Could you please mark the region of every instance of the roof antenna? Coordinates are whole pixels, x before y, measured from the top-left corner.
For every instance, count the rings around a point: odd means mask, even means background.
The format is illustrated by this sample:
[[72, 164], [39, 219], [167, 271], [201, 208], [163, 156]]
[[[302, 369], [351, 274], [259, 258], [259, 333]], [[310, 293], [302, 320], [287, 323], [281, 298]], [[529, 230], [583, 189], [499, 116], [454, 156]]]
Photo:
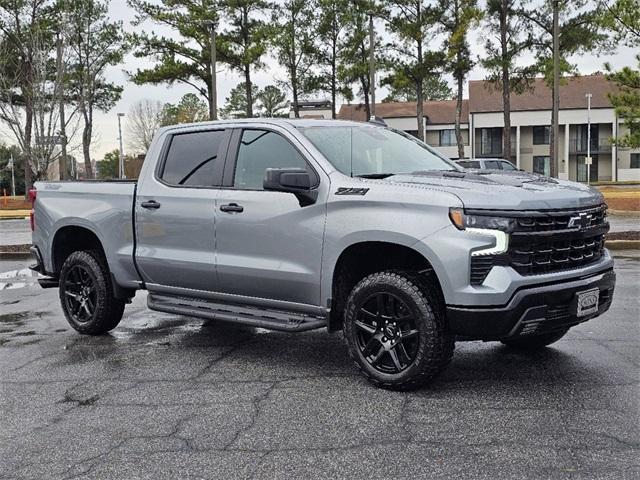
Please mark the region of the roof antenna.
[[369, 123], [373, 123], [379, 125], [387, 127], [388, 126], [386, 122], [385, 122], [383, 118], [373, 115], [372, 115], [369, 120]]

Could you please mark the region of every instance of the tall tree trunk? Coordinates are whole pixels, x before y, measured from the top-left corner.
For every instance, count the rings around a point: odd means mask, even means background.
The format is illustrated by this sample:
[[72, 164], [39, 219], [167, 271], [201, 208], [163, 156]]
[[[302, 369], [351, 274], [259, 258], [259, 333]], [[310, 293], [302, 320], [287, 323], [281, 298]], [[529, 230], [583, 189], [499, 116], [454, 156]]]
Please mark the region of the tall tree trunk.
[[511, 159], [511, 133], [510, 110], [510, 76], [508, 55], [507, 28], [507, 22], [508, 0], [502, 0], [502, 5], [500, 13], [500, 38], [502, 62], [502, 75], [503, 119], [504, 123], [503, 136], [503, 157]]
[[247, 118], [253, 118], [253, 106], [252, 87], [250, 71], [250, 65], [245, 65], [245, 94], [247, 103], [246, 108], [246, 112]]
[[425, 140], [424, 111], [424, 105], [423, 88], [422, 81], [416, 83], [416, 95], [417, 103], [416, 107], [417, 117], [417, 126], [418, 138], [423, 141]]
[[290, 75], [291, 75], [292, 92], [293, 96], [293, 100], [294, 118], [300, 118], [299, 112], [298, 97], [298, 90], [297, 77], [295, 69], [295, 66], [292, 66]]
[[464, 78], [463, 75], [457, 75], [456, 82], [457, 80], [457, 99], [456, 104], [455, 127], [455, 132], [458, 151], [458, 158], [465, 158], [464, 147], [464, 143], [461, 130], [461, 121], [462, 111], [463, 97], [462, 99], [463, 91], [463, 82]]
[[361, 77], [361, 82], [364, 98], [365, 106], [365, 110], [366, 120], [364, 121], [369, 121], [371, 116], [371, 109], [369, 97], [369, 86], [366, 77]]
[[82, 138], [82, 147], [84, 160], [85, 170], [85, 175], [87, 179], [93, 179], [94, 177], [91, 163], [90, 152], [90, 145], [91, 141], [92, 127], [90, 123], [86, 123], [83, 129]]

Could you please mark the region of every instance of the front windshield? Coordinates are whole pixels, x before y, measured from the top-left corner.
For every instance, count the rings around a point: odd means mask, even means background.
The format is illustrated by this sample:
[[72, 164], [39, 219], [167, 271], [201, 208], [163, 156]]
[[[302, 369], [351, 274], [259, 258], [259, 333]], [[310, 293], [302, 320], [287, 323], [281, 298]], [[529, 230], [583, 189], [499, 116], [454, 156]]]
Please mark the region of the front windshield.
[[349, 176], [361, 176], [380, 177], [424, 171], [453, 171], [458, 169], [423, 143], [407, 134], [386, 128], [366, 126], [317, 126], [300, 129], [303, 133], [337, 170]]

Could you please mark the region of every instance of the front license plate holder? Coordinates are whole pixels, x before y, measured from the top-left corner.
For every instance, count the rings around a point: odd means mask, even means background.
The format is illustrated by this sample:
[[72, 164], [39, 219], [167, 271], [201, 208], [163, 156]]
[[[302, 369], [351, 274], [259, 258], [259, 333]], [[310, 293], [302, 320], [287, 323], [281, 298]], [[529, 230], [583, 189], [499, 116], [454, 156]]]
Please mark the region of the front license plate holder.
[[593, 314], [598, 312], [599, 304], [599, 296], [600, 292], [599, 288], [594, 288], [588, 290], [576, 293], [576, 305], [577, 303], [576, 316], [578, 317], [582, 317]]

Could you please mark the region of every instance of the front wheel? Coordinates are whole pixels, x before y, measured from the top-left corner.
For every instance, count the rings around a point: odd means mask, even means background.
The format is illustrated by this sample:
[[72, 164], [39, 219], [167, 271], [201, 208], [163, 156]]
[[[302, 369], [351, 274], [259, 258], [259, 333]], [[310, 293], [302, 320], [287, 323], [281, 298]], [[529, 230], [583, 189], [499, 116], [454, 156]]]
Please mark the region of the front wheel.
[[94, 251], [76, 251], [67, 258], [62, 267], [59, 278], [59, 294], [63, 311], [70, 325], [80, 333], [92, 335], [104, 334], [117, 326], [121, 319], [124, 311], [125, 301], [114, 298], [109, 270], [101, 254]]
[[447, 365], [452, 357], [454, 346], [453, 336], [447, 331], [442, 305], [434, 285], [413, 272], [386, 271], [372, 274], [363, 279], [355, 286], [347, 300], [343, 328], [350, 355], [359, 369], [370, 382], [379, 387], [397, 390], [411, 390], [426, 384], [438, 375]]

